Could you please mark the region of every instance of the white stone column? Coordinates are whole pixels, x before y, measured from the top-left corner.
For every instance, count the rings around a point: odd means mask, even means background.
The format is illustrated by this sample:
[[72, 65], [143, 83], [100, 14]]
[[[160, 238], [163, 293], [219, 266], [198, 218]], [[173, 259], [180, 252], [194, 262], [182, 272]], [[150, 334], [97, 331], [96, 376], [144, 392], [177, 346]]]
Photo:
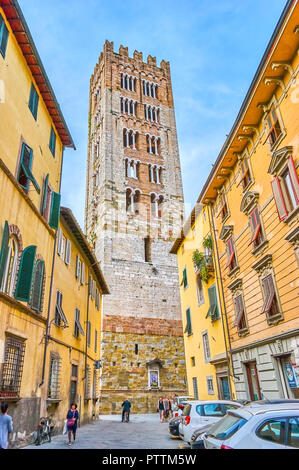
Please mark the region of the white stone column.
[[127, 128], [126, 130], [126, 140], [127, 146], [129, 149], [129, 132]]
[[158, 139], [156, 136], [155, 141], [155, 154], [158, 155]]
[[154, 178], [153, 167], [154, 166], [150, 165], [150, 174], [151, 182], [150, 180], [151, 183], [154, 182]]
[[137, 163], [138, 162], [134, 161], [134, 178], [138, 179], [137, 178]]
[[131, 199], [131, 211], [132, 213], [136, 212], [134, 210], [134, 194], [132, 190], [130, 197]]
[[156, 180], [157, 184], [160, 184], [159, 172], [160, 168], [158, 167], [156, 167]]
[[133, 149], [136, 150], [136, 140], [135, 136], [136, 132], [133, 132], [132, 137], [133, 145]]

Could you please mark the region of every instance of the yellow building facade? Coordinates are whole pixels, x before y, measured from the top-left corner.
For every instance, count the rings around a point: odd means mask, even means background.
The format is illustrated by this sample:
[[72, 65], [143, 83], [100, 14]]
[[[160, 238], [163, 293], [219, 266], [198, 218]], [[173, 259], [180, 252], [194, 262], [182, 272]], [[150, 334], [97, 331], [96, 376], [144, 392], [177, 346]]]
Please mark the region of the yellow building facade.
[[77, 404], [81, 424], [89, 422], [99, 416], [99, 395], [101, 362], [100, 353], [102, 295], [109, 292], [100, 268], [79, 225], [70, 209], [62, 207], [56, 249], [56, 254], [47, 347], [45, 371], [45, 380], [47, 391], [47, 415], [53, 415], [57, 432], [62, 429], [71, 403]]
[[209, 205], [212, 213], [224, 296], [224, 306], [228, 321], [229, 340], [232, 360], [232, 372], [238, 399], [251, 400], [299, 397], [299, 214], [299, 123], [298, 119], [299, 103], [298, 94], [299, 46], [299, 6], [297, 1], [288, 1], [257, 71], [232, 129], [216, 161], [212, 171], [198, 199], [199, 203]]
[[16, 1], [0, 1], [0, 228], [0, 400], [8, 401], [14, 423], [13, 446], [23, 443], [38, 424], [46, 391], [42, 384], [41, 367], [43, 361], [48, 309], [50, 294], [54, 246], [59, 217], [61, 172], [64, 147], [75, 147], [21, 11]]
[[227, 321], [224, 313], [223, 294], [219, 280], [219, 266], [217, 259], [210, 207], [206, 205], [198, 204], [194, 209], [183, 230], [170, 251], [177, 254], [179, 271], [181, 280], [181, 302], [185, 349], [188, 389], [190, 394], [201, 400], [226, 399], [233, 399], [235, 395], [232, 378], [227, 332]]

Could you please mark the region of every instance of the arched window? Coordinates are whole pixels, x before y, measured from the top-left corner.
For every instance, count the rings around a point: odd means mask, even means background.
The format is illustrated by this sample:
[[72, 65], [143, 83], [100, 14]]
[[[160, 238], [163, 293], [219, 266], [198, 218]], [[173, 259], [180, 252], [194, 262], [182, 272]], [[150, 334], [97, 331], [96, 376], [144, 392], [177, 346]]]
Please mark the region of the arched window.
[[30, 305], [32, 309], [40, 313], [42, 311], [43, 291], [45, 271], [45, 264], [43, 260], [37, 260], [35, 264], [32, 286]]
[[9, 237], [8, 245], [6, 263], [4, 269], [3, 273], [4, 273], [1, 286], [1, 291], [12, 297], [14, 293], [14, 291], [16, 280], [18, 267], [19, 253], [19, 244], [17, 240], [14, 236]]
[[140, 194], [141, 194], [139, 190], [135, 190], [134, 199], [134, 212], [137, 214], [139, 214], [139, 208], [140, 198]]

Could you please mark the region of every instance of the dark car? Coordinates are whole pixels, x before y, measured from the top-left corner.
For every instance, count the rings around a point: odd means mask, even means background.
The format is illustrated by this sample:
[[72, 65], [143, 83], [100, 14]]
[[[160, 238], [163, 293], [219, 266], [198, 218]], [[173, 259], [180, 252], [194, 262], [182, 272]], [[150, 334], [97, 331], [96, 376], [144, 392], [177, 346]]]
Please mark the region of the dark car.
[[[191, 445], [191, 449], [205, 449], [204, 442], [203, 438], [204, 438], [205, 433], [200, 432], [199, 434], [194, 433], [194, 435], [193, 437], [192, 435]], [[194, 436], [194, 439], [193, 438]]]
[[182, 417], [173, 417], [169, 422], [169, 433], [173, 436], [179, 437], [179, 425], [181, 418]]

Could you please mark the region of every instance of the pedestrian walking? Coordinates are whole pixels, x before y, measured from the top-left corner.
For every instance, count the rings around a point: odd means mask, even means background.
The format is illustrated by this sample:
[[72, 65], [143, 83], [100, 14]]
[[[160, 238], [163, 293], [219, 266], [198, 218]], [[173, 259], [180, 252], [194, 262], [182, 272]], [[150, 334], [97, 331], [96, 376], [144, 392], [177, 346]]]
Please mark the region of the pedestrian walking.
[[8, 404], [6, 403], [1, 403], [0, 425], [0, 449], [7, 449], [8, 445], [8, 434], [13, 432], [13, 425], [11, 416], [8, 415]]
[[71, 407], [67, 414], [67, 421], [68, 441], [69, 439], [68, 445], [71, 446], [72, 444], [71, 439], [73, 433], [73, 439], [75, 443], [76, 437], [77, 425], [79, 417], [79, 414], [77, 410], [77, 404], [72, 403], [74, 404], [71, 404]]
[[164, 416], [165, 420], [168, 419], [169, 415], [169, 401], [167, 397], [166, 396], [163, 400], [164, 408]]
[[129, 417], [130, 413], [131, 405], [130, 401], [127, 398], [122, 404], [123, 409], [122, 414], [122, 422], [126, 421], [125, 420], [125, 415], [127, 415], [126, 423], [127, 422], [129, 422]]
[[161, 396], [158, 402], [157, 411], [158, 413], [159, 411], [160, 419], [161, 424], [164, 420], [164, 404], [163, 399]]

